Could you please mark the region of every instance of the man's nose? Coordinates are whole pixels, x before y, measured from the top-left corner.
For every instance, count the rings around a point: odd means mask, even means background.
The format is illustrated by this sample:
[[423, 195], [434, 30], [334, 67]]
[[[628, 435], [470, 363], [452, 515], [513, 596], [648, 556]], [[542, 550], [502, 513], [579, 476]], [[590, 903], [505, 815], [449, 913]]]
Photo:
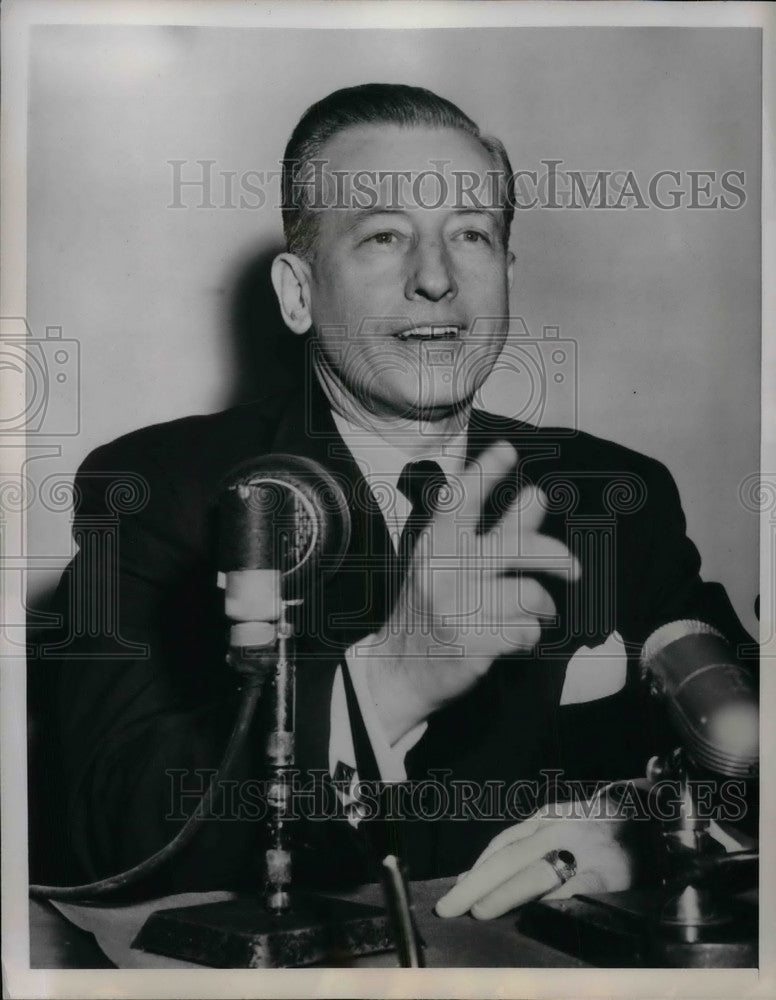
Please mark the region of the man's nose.
[[420, 298], [438, 302], [444, 298], [453, 298], [457, 292], [457, 288], [450, 259], [445, 247], [437, 241], [418, 244], [409, 261], [409, 271], [405, 287], [405, 295], [408, 300]]

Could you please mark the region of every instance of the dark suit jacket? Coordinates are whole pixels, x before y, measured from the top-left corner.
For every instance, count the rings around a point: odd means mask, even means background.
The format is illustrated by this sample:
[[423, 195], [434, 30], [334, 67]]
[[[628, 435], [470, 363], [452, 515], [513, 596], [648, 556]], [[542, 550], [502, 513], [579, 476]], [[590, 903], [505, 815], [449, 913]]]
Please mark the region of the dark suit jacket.
[[[216, 415], [191, 417], [139, 430], [91, 453], [77, 474], [74, 531], [80, 550], [61, 581], [55, 603], [62, 627], [44, 639], [36, 657], [46, 696], [45, 795], [39, 773], [31, 787], [32, 798], [47, 805], [43, 824], [53, 839], [38, 877], [83, 881], [125, 869], [169, 841], [220, 757], [236, 711], [238, 679], [224, 661], [227, 634], [222, 592], [216, 587], [214, 499], [222, 478], [235, 464], [260, 454], [283, 452], [314, 457], [337, 475], [349, 494], [354, 529], [350, 549], [340, 570], [309, 606], [299, 653], [297, 707], [297, 764], [303, 774], [328, 771], [330, 686], [345, 647], [383, 622], [394, 557], [384, 522], [319, 393], [315, 390], [290, 397], [283, 393]], [[665, 738], [644, 700], [635, 669], [640, 644], [655, 627], [677, 618], [697, 617], [718, 624], [735, 643], [748, 642], [721, 588], [700, 581], [698, 552], [688, 539], [675, 485], [663, 466], [632, 451], [581, 433], [545, 430], [475, 411], [468, 439], [472, 458], [497, 438], [513, 442], [520, 456], [520, 476], [543, 487], [550, 507], [544, 530], [566, 542], [582, 561], [583, 579], [569, 588], [551, 584], [560, 614], [533, 656], [501, 658], [472, 692], [435, 716], [407, 762], [411, 780], [441, 773], [464, 789], [492, 782], [538, 781], [548, 769], [564, 768], [566, 776], [603, 779], [639, 775], [649, 754], [665, 749]], [[233, 809], [231, 819], [207, 822], [183, 854], [142, 888], [146, 894], [254, 883], [265, 824]], [[470, 804], [467, 819], [400, 823], [400, 833], [414, 878], [462, 871], [511, 817], [479, 821]], [[298, 825], [298, 872], [311, 881], [369, 877], [368, 835], [338, 820]], [[586, 705], [559, 707], [566, 666], [575, 649], [599, 645], [614, 628], [624, 637], [632, 657], [628, 683], [620, 693]], [[233, 776], [240, 782], [261, 775], [261, 718]], [[361, 776], [376, 776], [359, 718], [353, 717]]]

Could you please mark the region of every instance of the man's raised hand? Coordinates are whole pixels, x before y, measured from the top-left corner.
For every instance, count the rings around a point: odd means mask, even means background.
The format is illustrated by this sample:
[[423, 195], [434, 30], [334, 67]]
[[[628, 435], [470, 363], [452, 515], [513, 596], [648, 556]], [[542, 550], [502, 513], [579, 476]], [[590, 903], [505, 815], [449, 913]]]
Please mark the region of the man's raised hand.
[[564, 544], [539, 532], [545, 516], [545, 496], [532, 485], [516, 492], [502, 517], [488, 530], [482, 530], [483, 511], [496, 490], [514, 488], [516, 455], [509, 443], [496, 443], [449, 485], [454, 502], [441, 506], [418, 541], [397, 600], [387, 623], [368, 644], [367, 670], [370, 692], [388, 737], [393, 743], [432, 713], [470, 689], [482, 678], [499, 655], [510, 652], [529, 653], [540, 640], [542, 623], [555, 615], [555, 603], [536, 575], [550, 575], [573, 581], [579, 577], [580, 565]]

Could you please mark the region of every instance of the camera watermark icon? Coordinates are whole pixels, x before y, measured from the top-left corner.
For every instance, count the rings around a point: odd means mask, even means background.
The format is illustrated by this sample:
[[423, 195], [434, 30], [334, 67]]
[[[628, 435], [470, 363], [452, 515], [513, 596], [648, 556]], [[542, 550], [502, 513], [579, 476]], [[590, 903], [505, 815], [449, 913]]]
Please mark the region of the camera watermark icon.
[[34, 434], [41, 436], [74, 436], [80, 432], [80, 345], [77, 340], [63, 337], [61, 326], [46, 326], [45, 338], [36, 338], [24, 317], [1, 317], [0, 322], [0, 370], [10, 386], [16, 385], [18, 393], [8, 392], [0, 421], [0, 435]]
[[[326, 357], [327, 363], [345, 375], [351, 399], [342, 398], [342, 408], [355, 407], [352, 423], [359, 426], [362, 414], [372, 411], [375, 402], [387, 394], [405, 408], [403, 415], [412, 420], [420, 413], [453, 407], [471, 399], [476, 407], [518, 420], [526, 430], [551, 423], [559, 435], [572, 436], [579, 430], [578, 355], [576, 340], [561, 336], [559, 326], [543, 325], [541, 337], [532, 336], [523, 317], [478, 316], [465, 327], [452, 324], [416, 326], [409, 316], [366, 316], [355, 329], [346, 325], [326, 325], [308, 340], [307, 390], [309, 403], [315, 385], [314, 372], [319, 349]], [[309, 435], [322, 434], [321, 428], [307, 426]], [[431, 434], [437, 433], [432, 420], [426, 432]], [[489, 406], [485, 399], [494, 399], [497, 405]]]
[[504, 348], [494, 366], [487, 382], [477, 393], [474, 403], [484, 409], [488, 408], [483, 401], [483, 392], [487, 391], [509, 401], [509, 408], [506, 414], [503, 405], [499, 408], [502, 414], [538, 428], [550, 420], [559, 434], [571, 436], [577, 433], [579, 420], [579, 388], [577, 343], [574, 339], [562, 337], [558, 326], [543, 325], [541, 337], [532, 335], [524, 319], [518, 316], [510, 319], [509, 334]]

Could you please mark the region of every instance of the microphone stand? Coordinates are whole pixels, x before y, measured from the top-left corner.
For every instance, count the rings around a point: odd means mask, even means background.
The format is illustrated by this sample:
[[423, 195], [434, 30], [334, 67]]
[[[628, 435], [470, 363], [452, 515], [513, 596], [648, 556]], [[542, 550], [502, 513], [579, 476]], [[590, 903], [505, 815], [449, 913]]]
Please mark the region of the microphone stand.
[[[221, 494], [223, 538], [220, 556], [220, 579], [226, 591], [226, 615], [232, 621], [227, 661], [252, 685], [261, 684], [266, 736], [264, 751], [267, 780], [267, 844], [263, 858], [263, 885], [254, 892], [225, 902], [157, 911], [148, 919], [132, 946], [209, 966], [228, 968], [298, 967], [319, 963], [334, 965], [349, 964], [354, 956], [395, 949], [390, 917], [382, 908], [293, 889], [291, 829], [295, 742], [295, 673], [294, 626], [288, 609], [303, 605], [301, 578], [309, 584], [314, 570], [320, 574], [323, 561], [342, 558], [350, 528], [347, 505], [337, 485], [317, 463], [294, 456], [273, 455], [254, 460], [234, 470]], [[330, 492], [323, 503], [320, 494], [323, 486]]]
[[293, 653], [293, 628], [286, 615], [288, 602], [284, 601], [275, 639], [265, 646], [231, 647], [228, 661], [245, 675], [257, 670], [266, 672], [264, 694], [270, 726], [264, 747], [267, 773], [268, 845], [263, 854], [263, 885], [259, 891], [224, 902], [163, 910], [152, 914], [133, 943], [133, 947], [210, 966], [225, 968], [265, 968], [298, 967], [321, 963], [329, 965], [349, 964], [354, 956], [395, 949], [391, 920], [381, 907], [293, 890], [293, 856], [290, 827], [295, 757], [294, 746], [295, 664]]
[[295, 690], [295, 672], [293, 628], [287, 617], [288, 602], [284, 601], [278, 626], [276, 662], [271, 681], [271, 726], [265, 746], [268, 775], [267, 800], [269, 811], [269, 845], [264, 854], [265, 904], [268, 911], [279, 914], [286, 912], [291, 908], [290, 888], [292, 879], [292, 859], [287, 819], [293, 789], [289, 783], [289, 770], [294, 766]]
[[[650, 812], [656, 823], [650, 829], [657, 886], [651, 884], [622, 891], [575, 895], [571, 899], [537, 901], [520, 908], [519, 927], [522, 932], [600, 967], [744, 968], [757, 967], [757, 911], [749, 900], [736, 898], [735, 892], [750, 885], [759, 859], [756, 849], [728, 852], [711, 836], [710, 822], [702, 805], [686, 751], [677, 748], [665, 758], [652, 757], [647, 766]], [[660, 800], [661, 782], [671, 798]]]
[[752, 914], [721, 889], [727, 879], [745, 875], [755, 886], [759, 853], [755, 850], [743, 850], [726, 853], [724, 847], [710, 834], [710, 820], [700, 807], [696, 783], [691, 780], [686, 753], [678, 747], [666, 758], [654, 757], [648, 762], [646, 776], [653, 786], [666, 780], [676, 793], [674, 814], [669, 818], [660, 818], [660, 842], [662, 846], [661, 889], [651, 915], [651, 949], [654, 958], [664, 957], [670, 965], [737, 967], [756, 964], [756, 930], [752, 923]]

